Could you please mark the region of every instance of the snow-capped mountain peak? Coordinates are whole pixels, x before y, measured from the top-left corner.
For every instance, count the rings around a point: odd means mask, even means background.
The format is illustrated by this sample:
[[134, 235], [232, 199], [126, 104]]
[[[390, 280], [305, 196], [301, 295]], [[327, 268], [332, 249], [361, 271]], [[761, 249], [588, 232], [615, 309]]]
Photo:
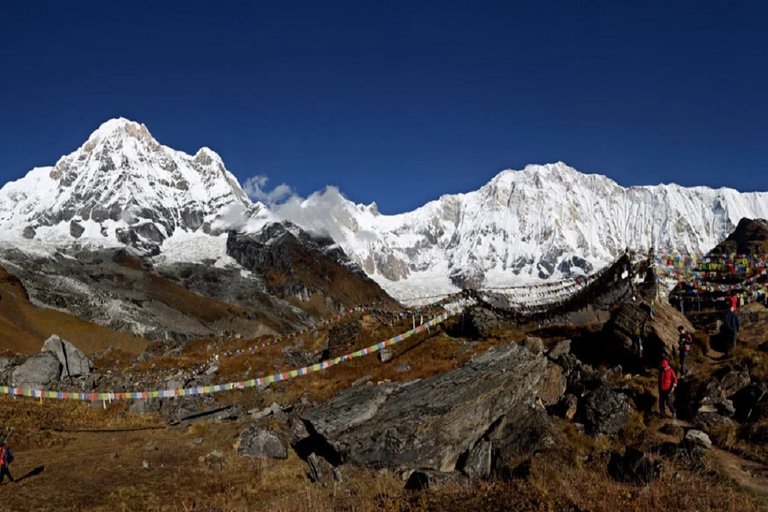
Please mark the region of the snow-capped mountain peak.
[[208, 148], [202, 148], [193, 156], [161, 145], [143, 124], [121, 118], [108, 120], [92, 133], [78, 150], [60, 158], [53, 168], [37, 169], [18, 181], [7, 184], [0, 192], [0, 224], [6, 228], [6, 236], [19, 236], [54, 243], [78, 242], [102, 245], [127, 245], [154, 253], [164, 241], [178, 232], [216, 232], [221, 214], [234, 208], [244, 213], [251, 211], [253, 206], [235, 177], [226, 169], [220, 156]]

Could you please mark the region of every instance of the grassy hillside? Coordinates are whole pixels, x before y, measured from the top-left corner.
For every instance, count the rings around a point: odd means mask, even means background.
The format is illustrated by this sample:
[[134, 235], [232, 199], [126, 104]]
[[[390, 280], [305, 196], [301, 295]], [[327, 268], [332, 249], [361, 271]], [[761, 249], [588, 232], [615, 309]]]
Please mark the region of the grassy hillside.
[[89, 354], [105, 350], [110, 347], [122, 349], [127, 352], [137, 354], [143, 352], [147, 345], [146, 340], [90, 323], [68, 314], [51, 309], [38, 307], [32, 304], [21, 282], [0, 266], [0, 332], [0, 350], [16, 353], [31, 354], [39, 351], [44, 341], [53, 334], [57, 334]]

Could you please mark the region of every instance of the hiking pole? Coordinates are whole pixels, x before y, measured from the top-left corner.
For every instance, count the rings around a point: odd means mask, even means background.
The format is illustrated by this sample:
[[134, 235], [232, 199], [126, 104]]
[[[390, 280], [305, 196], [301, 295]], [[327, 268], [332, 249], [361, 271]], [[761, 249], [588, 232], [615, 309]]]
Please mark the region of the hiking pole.
[[4, 444], [7, 443], [8, 440], [15, 427], [11, 427], [6, 436], [4, 440]]

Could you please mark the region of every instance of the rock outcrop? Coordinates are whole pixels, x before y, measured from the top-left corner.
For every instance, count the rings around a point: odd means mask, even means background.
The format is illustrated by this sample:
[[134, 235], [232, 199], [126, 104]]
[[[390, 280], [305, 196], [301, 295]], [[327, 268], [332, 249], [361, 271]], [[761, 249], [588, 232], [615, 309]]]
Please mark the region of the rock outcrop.
[[[646, 335], [643, 342], [644, 348], [644, 355], [643, 360], [647, 366], [656, 367], [662, 358], [675, 359], [678, 352], [678, 326], [683, 325], [688, 332], [695, 332], [694, 328], [685, 316], [670, 305], [656, 302], [653, 306], [653, 319], [649, 319], [646, 324]], [[637, 336], [637, 329], [647, 317], [651, 307], [651, 303], [639, 302], [625, 302], [617, 309], [612, 318], [606, 325], [604, 331], [607, 339], [613, 352], [625, 355], [631, 354], [633, 343]]]
[[742, 218], [732, 233], [722, 242], [715, 247], [711, 252], [715, 254], [763, 254], [768, 253], [768, 221], [761, 219], [756, 219]]
[[61, 364], [61, 374], [58, 378], [87, 376], [91, 373], [92, 363], [90, 359], [81, 351], [71, 343], [61, 339], [58, 335], [53, 335], [44, 342], [42, 349], [54, 353]]
[[460, 458], [466, 457], [473, 448], [483, 446], [483, 439], [497, 439], [497, 445], [515, 444], [514, 439], [527, 437], [514, 433], [514, 424], [525, 425], [527, 416], [535, 412], [532, 408], [536, 394], [546, 372], [547, 362], [544, 357], [534, 355], [515, 343], [490, 350], [476, 357], [463, 367], [428, 379], [405, 384], [389, 383], [377, 386], [360, 386], [346, 391], [332, 399], [305, 412], [301, 417], [311, 435], [304, 443], [313, 443], [316, 452], [335, 462], [350, 462], [362, 465], [412, 469], [429, 468], [443, 473], [461, 469]]

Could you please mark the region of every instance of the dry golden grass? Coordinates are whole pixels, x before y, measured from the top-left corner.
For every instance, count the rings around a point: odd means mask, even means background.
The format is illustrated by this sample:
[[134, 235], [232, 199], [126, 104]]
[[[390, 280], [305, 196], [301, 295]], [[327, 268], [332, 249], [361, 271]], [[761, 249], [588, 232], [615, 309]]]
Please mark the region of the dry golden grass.
[[[12, 467], [16, 478], [38, 471], [12, 486], [0, 486], [0, 510], [189, 511], [431, 511], [451, 510], [478, 511], [500, 510], [569, 511], [719, 510], [752, 512], [765, 509], [768, 503], [728, 484], [713, 467], [695, 472], [667, 460], [661, 477], [646, 487], [613, 481], [605, 472], [606, 451], [619, 446], [606, 438], [597, 439], [577, 433], [570, 425], [563, 425], [564, 445], [533, 458], [529, 479], [509, 482], [473, 482], [466, 486], [450, 486], [440, 491], [412, 492], [403, 490], [403, 479], [392, 473], [353, 468], [345, 472], [346, 481], [325, 486], [308, 482], [308, 467], [292, 450], [284, 461], [267, 461], [236, 456], [235, 437], [244, 426], [232, 423], [202, 423], [188, 427], [165, 427], [155, 430], [56, 432], [58, 442], [39, 447], [16, 445], [17, 458]], [[115, 409], [95, 410], [86, 407], [67, 414], [82, 426], [110, 421], [115, 428], [130, 428], [114, 418]], [[48, 407], [30, 402], [15, 413], [49, 423], [56, 414], [41, 414]], [[215, 449], [223, 453], [222, 459], [210, 455]], [[204, 437], [202, 445], [192, 442], [197, 437]], [[146, 450], [149, 445], [157, 445], [157, 450]], [[143, 469], [143, 461], [148, 461], [149, 469]], [[0, 402], [0, 411], [9, 404]]]
[[[347, 482], [323, 486], [308, 482], [308, 466], [291, 451], [286, 461], [265, 461], [236, 456], [236, 437], [245, 425], [234, 423], [200, 423], [187, 427], [165, 427], [155, 415], [127, 416], [121, 403], [108, 404], [106, 410], [84, 403], [5, 398], [0, 400], [0, 423], [16, 427], [12, 439], [17, 456], [12, 470], [17, 478], [43, 467], [39, 473], [26, 478], [16, 485], [0, 487], [0, 510], [193, 511], [432, 511], [461, 509], [467, 511], [504, 510], [591, 510], [595, 511], [694, 510], [765, 511], [766, 502], [731, 486], [713, 469], [697, 473], [668, 460], [661, 478], [646, 487], [615, 482], [605, 474], [606, 452], [621, 448], [621, 442], [640, 442], [646, 431], [642, 416], [635, 415], [624, 439], [595, 438], [581, 434], [569, 423], [560, 424], [564, 441], [556, 450], [533, 458], [531, 477], [526, 481], [474, 483], [467, 487], [415, 493], [404, 491], [402, 479], [391, 473], [379, 473], [364, 469], [350, 469]], [[246, 402], [267, 404], [270, 400], [306, 392], [319, 398], [367, 372], [384, 378], [392, 365], [365, 358], [318, 374], [282, 383], [282, 391], [271, 388], [260, 393], [251, 391], [221, 395], [243, 406]], [[413, 363], [439, 371], [454, 360], [435, 357], [458, 345], [456, 341], [435, 333], [399, 346], [398, 358], [408, 356]], [[210, 455], [215, 449], [223, 453], [222, 460]], [[199, 436], [205, 440], [200, 446], [192, 441]], [[156, 451], [146, 451], [149, 444], [157, 445]], [[149, 469], [141, 467], [146, 459]]]
[[[612, 450], [621, 451], [626, 443], [644, 448], [653, 441], [646, 417], [636, 412], [620, 437], [592, 437], [579, 433], [571, 423], [559, 423], [562, 442], [553, 450], [534, 457], [527, 481], [472, 483], [468, 486], [416, 493], [403, 490], [404, 480], [392, 473], [353, 468], [345, 472], [347, 481], [324, 486], [308, 482], [308, 466], [290, 449], [287, 461], [266, 461], [236, 456], [236, 440], [245, 423], [200, 423], [187, 427], [164, 425], [158, 416], [128, 414], [122, 402], [93, 407], [87, 403], [0, 397], [0, 426], [16, 428], [11, 440], [17, 455], [11, 470], [17, 478], [29, 475], [16, 485], [0, 487], [0, 510], [191, 511], [433, 511], [461, 509], [466, 512], [500, 510], [565, 511], [725, 510], [750, 512], [768, 509], [768, 502], [730, 484], [710, 461], [694, 470], [677, 461], [665, 459], [662, 477], [645, 487], [618, 482], [606, 475], [607, 453]], [[263, 390], [246, 390], [216, 395], [221, 404], [235, 404], [246, 410], [259, 409], [273, 402], [288, 405], [305, 395], [312, 401], [327, 400], [366, 374], [372, 383], [428, 377], [463, 365], [474, 353], [524, 337], [521, 331], [500, 329], [496, 338], [474, 344], [448, 336], [442, 329], [432, 329], [393, 346], [394, 359], [383, 364], [373, 355], [340, 364], [325, 371], [274, 384]], [[227, 382], [285, 370], [283, 346], [310, 351], [320, 350], [328, 338], [327, 328], [240, 356], [222, 359], [216, 382]], [[186, 367], [207, 359], [214, 352], [255, 345], [259, 340], [208, 339], [189, 343], [179, 357], [154, 358], [138, 365], [141, 370]], [[366, 316], [353, 350], [363, 348], [411, 328], [411, 319], [388, 323]], [[98, 360], [100, 367], [124, 371], [135, 364], [128, 353], [116, 350]], [[652, 392], [656, 385], [653, 374], [624, 383], [639, 393]], [[396, 365], [407, 362], [413, 369], [397, 373]], [[211, 455], [215, 449], [223, 454], [222, 459]], [[157, 445], [157, 450], [147, 451], [147, 445]], [[202, 436], [202, 445], [193, 441]]]

